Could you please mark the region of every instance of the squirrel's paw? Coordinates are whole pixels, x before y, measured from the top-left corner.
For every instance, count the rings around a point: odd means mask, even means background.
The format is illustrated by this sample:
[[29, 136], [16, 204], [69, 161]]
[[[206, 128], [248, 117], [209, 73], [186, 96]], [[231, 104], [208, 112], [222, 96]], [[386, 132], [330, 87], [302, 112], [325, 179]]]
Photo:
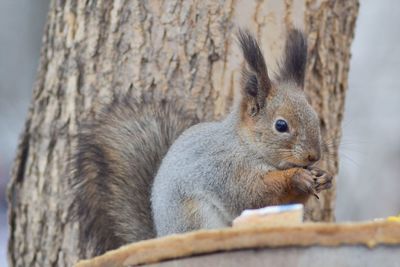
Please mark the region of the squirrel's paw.
[[315, 175], [312, 174], [311, 170], [298, 168], [292, 177], [292, 185], [294, 190], [299, 194], [304, 195], [315, 194], [317, 193], [315, 189]]
[[313, 177], [314, 183], [314, 189], [317, 194], [323, 190], [329, 189], [333, 186], [332, 185], [333, 176], [322, 170], [318, 168], [314, 167], [313, 167], [308, 171], [310, 171]]
[[299, 194], [306, 195], [313, 194], [315, 195], [323, 190], [330, 189], [332, 185], [333, 176], [322, 170], [318, 168], [313, 167], [309, 169], [297, 169], [296, 173], [292, 176], [292, 184], [294, 188]]

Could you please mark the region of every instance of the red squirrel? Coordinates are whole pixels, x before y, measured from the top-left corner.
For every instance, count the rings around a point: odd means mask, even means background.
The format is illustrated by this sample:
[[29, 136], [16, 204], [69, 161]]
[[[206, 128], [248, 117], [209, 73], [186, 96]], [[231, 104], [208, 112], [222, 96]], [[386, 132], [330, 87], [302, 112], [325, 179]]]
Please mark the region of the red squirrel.
[[271, 79], [261, 50], [255, 38], [247, 31], [239, 31], [238, 38], [246, 64], [242, 69], [241, 98], [226, 118], [217, 122], [197, 123], [197, 119], [169, 102], [152, 100], [139, 101], [130, 97], [119, 98], [105, 108], [98, 118], [82, 128], [73, 164], [74, 203], [77, 217], [80, 223], [80, 235], [83, 254], [88, 257], [100, 254], [128, 243], [160, 236], [206, 228], [218, 228], [230, 226], [233, 220], [245, 209], [252, 209], [272, 205], [294, 203], [303, 203], [311, 196], [332, 186], [332, 176], [312, 166], [321, 158], [321, 136], [318, 116], [307, 100], [303, 90], [307, 52], [307, 43], [304, 34], [297, 30], [291, 30], [287, 35], [283, 58], [276, 77]]

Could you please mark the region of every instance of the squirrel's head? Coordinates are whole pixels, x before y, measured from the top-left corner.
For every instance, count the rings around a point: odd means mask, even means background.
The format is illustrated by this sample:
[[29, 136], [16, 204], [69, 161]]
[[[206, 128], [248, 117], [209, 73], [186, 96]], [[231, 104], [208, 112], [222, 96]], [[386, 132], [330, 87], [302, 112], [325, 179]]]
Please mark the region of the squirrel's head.
[[262, 53], [254, 37], [248, 31], [239, 31], [238, 37], [246, 63], [242, 72], [242, 98], [240, 108], [240, 129], [246, 140], [257, 154], [270, 164], [279, 169], [284, 169], [297, 166], [305, 167], [314, 163], [320, 159], [321, 149], [321, 136], [318, 116], [307, 100], [303, 89], [307, 55], [307, 44], [304, 34], [297, 30], [292, 30], [288, 33], [285, 46], [283, 59], [279, 66], [279, 71], [276, 78], [272, 81], [269, 77], [266, 64]]

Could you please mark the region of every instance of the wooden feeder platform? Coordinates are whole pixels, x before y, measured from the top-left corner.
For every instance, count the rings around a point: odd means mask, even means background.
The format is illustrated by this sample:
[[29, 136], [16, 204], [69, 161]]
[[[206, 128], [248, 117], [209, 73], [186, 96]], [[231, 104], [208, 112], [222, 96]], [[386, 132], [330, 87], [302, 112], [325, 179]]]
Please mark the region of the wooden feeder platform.
[[143, 241], [127, 245], [94, 258], [78, 262], [75, 267], [110, 267], [119, 266], [123, 267], [140, 265], [165, 267], [180, 266], [216, 266], [220, 267], [231, 266], [304, 266], [400, 266], [400, 223], [394, 222], [382, 221], [378, 222], [346, 223], [335, 224], [331, 223], [306, 223], [289, 226], [273, 226], [239, 227], [211, 230], [203, 230]]

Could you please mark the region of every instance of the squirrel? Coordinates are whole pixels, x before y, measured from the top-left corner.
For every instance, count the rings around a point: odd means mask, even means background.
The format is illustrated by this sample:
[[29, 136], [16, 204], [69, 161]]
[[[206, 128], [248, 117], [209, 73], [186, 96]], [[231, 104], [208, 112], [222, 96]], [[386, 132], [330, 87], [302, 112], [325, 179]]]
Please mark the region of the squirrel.
[[238, 30], [238, 39], [245, 61], [242, 71], [240, 100], [223, 121], [198, 123], [197, 118], [169, 101], [139, 100], [126, 96], [117, 98], [101, 112], [97, 118], [81, 128], [72, 166], [72, 180], [74, 213], [79, 223], [81, 254], [87, 257], [98, 255], [131, 242], [194, 230], [227, 227], [244, 210], [279, 204], [304, 203], [312, 196], [332, 186], [332, 175], [313, 166], [320, 160], [322, 141], [318, 116], [309, 103], [303, 90], [307, 56], [307, 44], [305, 34], [295, 28], [288, 32], [282, 61], [279, 65], [279, 70], [273, 81], [269, 76], [265, 60], [257, 41], [248, 30]]

